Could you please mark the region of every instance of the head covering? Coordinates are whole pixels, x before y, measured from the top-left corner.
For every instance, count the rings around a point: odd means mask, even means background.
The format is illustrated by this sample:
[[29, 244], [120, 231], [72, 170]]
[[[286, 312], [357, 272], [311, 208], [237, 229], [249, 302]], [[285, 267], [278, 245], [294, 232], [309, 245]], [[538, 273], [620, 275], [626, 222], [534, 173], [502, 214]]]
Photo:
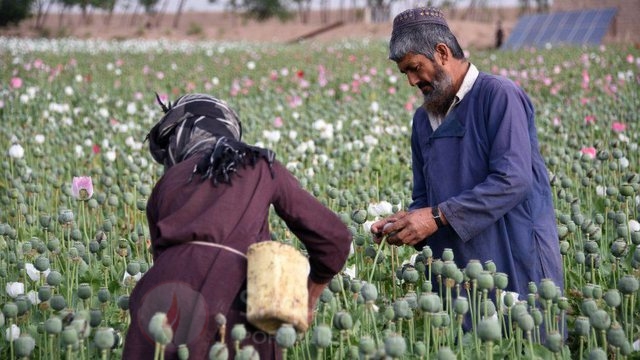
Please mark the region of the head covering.
[[236, 112], [231, 109], [226, 102], [206, 94], [188, 94], [178, 98], [173, 104], [164, 105], [156, 94], [157, 99], [165, 114], [153, 127], [147, 136], [152, 157], [167, 169], [197, 153], [203, 153], [202, 157], [194, 169], [191, 177], [198, 172], [204, 178], [209, 178], [216, 184], [220, 182], [230, 183], [232, 174], [236, 172], [239, 165], [243, 167], [247, 164], [254, 165], [259, 158], [264, 158], [271, 168], [276, 155], [269, 150], [251, 146], [241, 142], [242, 128]]
[[441, 10], [431, 7], [418, 7], [420, 8], [409, 9], [402, 12], [395, 17], [393, 23], [393, 28], [392, 32], [398, 31], [399, 29], [423, 24], [436, 24], [444, 26], [448, 28], [448, 25]]

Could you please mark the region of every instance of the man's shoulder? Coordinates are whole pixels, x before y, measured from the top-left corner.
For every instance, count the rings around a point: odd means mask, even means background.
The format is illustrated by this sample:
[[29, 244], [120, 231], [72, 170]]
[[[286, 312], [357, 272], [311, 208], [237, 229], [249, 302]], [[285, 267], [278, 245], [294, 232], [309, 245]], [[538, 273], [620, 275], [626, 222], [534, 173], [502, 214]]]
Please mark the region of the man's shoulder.
[[506, 77], [501, 75], [497, 75], [484, 72], [480, 72], [478, 77], [477, 82], [483, 88], [491, 87], [496, 88], [502, 88], [506, 87], [509, 88], [518, 86], [510, 79]]

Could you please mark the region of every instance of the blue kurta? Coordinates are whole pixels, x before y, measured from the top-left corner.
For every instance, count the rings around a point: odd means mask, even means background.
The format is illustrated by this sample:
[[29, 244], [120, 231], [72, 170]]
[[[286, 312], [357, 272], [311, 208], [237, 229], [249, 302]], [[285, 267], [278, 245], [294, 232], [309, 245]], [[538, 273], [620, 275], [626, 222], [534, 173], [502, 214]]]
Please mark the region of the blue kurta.
[[508, 290], [520, 293], [520, 299], [526, 299], [528, 283], [550, 277], [562, 291], [563, 287], [562, 266], [550, 183], [544, 162], [538, 148], [533, 106], [527, 95], [511, 81], [503, 77], [480, 73], [473, 87], [447, 116], [434, 133], [431, 127], [427, 113], [422, 107], [414, 113], [412, 134], [413, 188], [411, 210], [437, 205], [451, 226], [443, 228], [416, 246], [419, 250], [425, 245], [431, 246], [435, 258], [439, 258], [445, 248], [452, 248], [457, 266], [463, 269], [470, 260], [494, 261], [498, 272], [509, 274]]

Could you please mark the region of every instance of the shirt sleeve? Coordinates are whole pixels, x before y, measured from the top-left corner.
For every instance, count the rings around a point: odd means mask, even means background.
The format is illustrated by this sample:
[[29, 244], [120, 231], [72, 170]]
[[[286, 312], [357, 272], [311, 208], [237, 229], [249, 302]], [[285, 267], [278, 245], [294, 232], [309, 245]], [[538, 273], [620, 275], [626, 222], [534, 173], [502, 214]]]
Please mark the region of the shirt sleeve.
[[310, 267], [310, 278], [317, 283], [327, 283], [342, 269], [347, 259], [350, 250], [352, 237], [351, 233], [346, 226], [335, 213], [321, 203], [301, 186], [295, 177], [279, 163], [274, 163], [275, 178], [278, 183], [273, 204], [276, 212], [285, 222], [289, 228], [305, 246], [309, 255]]
[[525, 199], [531, 188], [532, 180], [532, 154], [529, 127], [529, 121], [533, 121], [533, 108], [525, 94], [513, 84], [494, 80], [485, 91], [484, 102], [485, 111], [478, 120], [486, 123], [487, 135], [490, 143], [489, 152], [488, 174], [485, 179], [474, 187], [451, 198], [438, 205], [452, 227], [463, 241], [467, 241], [488, 227]]

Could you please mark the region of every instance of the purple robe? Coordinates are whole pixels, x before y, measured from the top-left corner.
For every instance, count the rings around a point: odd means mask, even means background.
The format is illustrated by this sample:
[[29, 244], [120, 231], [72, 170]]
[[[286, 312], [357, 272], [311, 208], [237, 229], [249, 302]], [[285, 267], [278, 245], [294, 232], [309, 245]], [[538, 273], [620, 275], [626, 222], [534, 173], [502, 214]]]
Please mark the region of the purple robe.
[[261, 359], [280, 358], [280, 353], [274, 338], [248, 324], [245, 317], [246, 259], [234, 251], [193, 243], [197, 241], [224, 245], [245, 255], [250, 245], [262, 241], [271, 241], [268, 218], [271, 205], [308, 251], [311, 270], [309, 278], [318, 283], [326, 283], [342, 269], [350, 250], [351, 234], [340, 218], [301, 187], [295, 177], [277, 161], [273, 164], [273, 176], [266, 161], [258, 161], [255, 167], [240, 168], [237, 174], [232, 177], [232, 184], [219, 184], [216, 188], [209, 179], [201, 181], [196, 174], [190, 183], [189, 177], [199, 157], [195, 156], [171, 167], [157, 183], [148, 201], [147, 214], [153, 252], [154, 264], [135, 286], [130, 298], [131, 323], [126, 337], [124, 359], [149, 359], [154, 355], [154, 344], [147, 329], [150, 317], [157, 311], [165, 312], [174, 333], [174, 341], [166, 346], [166, 358], [177, 358], [177, 347], [181, 344], [188, 345], [190, 358], [206, 359], [211, 345], [219, 339], [219, 326], [214, 317], [220, 313], [226, 317], [226, 340], [230, 357], [234, 358], [234, 346], [230, 334], [234, 324], [245, 324], [249, 335], [239, 346], [251, 344], [259, 351]]

